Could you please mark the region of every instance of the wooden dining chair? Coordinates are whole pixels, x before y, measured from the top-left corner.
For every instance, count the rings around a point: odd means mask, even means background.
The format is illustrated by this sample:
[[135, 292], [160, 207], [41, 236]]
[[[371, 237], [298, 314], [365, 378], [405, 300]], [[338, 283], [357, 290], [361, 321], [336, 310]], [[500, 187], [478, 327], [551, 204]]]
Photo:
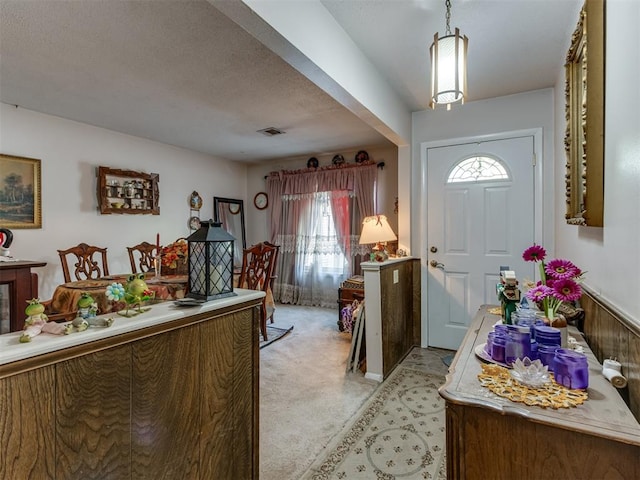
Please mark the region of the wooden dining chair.
[[[274, 282], [277, 277], [277, 264], [280, 246], [271, 243], [265, 240], [265, 245], [272, 247], [276, 249], [273, 260], [273, 267], [272, 272], [269, 279], [269, 288], [271, 292], [271, 296], [273, 297], [274, 286]], [[274, 323], [274, 318], [275, 308], [273, 305], [271, 308], [267, 304], [267, 319], [270, 323]]]
[[[85, 243], [81, 243], [66, 250], [58, 250], [62, 265], [65, 283], [74, 281], [99, 278], [103, 276], [109, 275], [107, 256], [107, 248], [92, 246]], [[73, 279], [70, 273], [70, 263], [73, 267]]]
[[157, 245], [144, 241], [131, 247], [126, 247], [128, 252], [132, 273], [138, 273], [138, 267], [141, 274], [155, 269], [154, 260], [156, 256], [160, 253], [158, 250]]
[[[262, 242], [243, 250], [243, 260], [238, 285], [242, 288], [267, 292], [270, 287], [270, 282], [275, 264], [275, 260], [279, 247], [270, 245]], [[260, 329], [264, 340], [267, 340], [267, 328], [266, 324], [269, 317], [267, 310], [266, 297], [262, 300], [261, 308]]]

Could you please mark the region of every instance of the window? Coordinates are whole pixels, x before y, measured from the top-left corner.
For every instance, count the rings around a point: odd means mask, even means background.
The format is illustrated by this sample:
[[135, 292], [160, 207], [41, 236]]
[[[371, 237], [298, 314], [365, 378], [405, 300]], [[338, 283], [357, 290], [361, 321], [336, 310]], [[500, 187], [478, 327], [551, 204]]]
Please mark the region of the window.
[[307, 236], [307, 250], [304, 263], [304, 271], [315, 270], [320, 274], [343, 275], [348, 262], [338, 243], [329, 192], [320, 192], [314, 196], [314, 200], [310, 207], [310, 215], [305, 218], [307, 225], [302, 225], [300, 230], [309, 232]]
[[502, 163], [497, 159], [486, 156], [474, 156], [465, 159], [458, 163], [451, 171], [447, 179], [447, 183], [474, 182], [485, 181], [506, 180], [510, 179], [508, 172]]

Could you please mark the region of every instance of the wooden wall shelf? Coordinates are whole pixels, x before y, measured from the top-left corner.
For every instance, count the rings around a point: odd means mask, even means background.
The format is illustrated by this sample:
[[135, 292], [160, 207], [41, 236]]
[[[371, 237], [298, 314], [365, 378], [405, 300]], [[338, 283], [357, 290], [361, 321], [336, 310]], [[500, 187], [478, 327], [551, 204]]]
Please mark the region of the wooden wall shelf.
[[97, 186], [97, 192], [98, 208], [101, 214], [148, 214], [159, 215], [159, 175], [155, 173], [146, 173], [129, 170], [116, 169], [100, 166], [97, 172], [98, 179]]

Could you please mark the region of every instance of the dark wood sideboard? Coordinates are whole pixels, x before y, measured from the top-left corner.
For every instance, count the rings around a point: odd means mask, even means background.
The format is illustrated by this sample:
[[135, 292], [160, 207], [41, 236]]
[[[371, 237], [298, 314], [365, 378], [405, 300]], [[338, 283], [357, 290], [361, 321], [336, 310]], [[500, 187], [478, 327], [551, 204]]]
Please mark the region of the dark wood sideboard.
[[602, 366], [573, 326], [570, 332], [585, 347], [589, 364], [589, 400], [579, 407], [554, 410], [512, 402], [492, 393], [480, 385], [477, 376], [481, 371], [481, 362], [474, 353], [475, 347], [486, 342], [487, 335], [500, 316], [489, 314], [486, 306], [480, 309], [458, 351], [451, 366], [446, 382], [440, 389], [440, 394], [446, 401], [447, 473], [449, 479], [535, 480], [552, 479], [626, 479], [637, 478], [640, 471], [640, 426], [618, 392], [601, 374]]
[[27, 301], [38, 296], [38, 290], [37, 275], [31, 272], [32, 267], [33, 268], [46, 266], [46, 262], [30, 261], [0, 262], [0, 286], [7, 285], [9, 308], [9, 332], [18, 331], [24, 329], [24, 321], [26, 317], [24, 311], [27, 305]]
[[[159, 324], [0, 365], [0, 430], [2, 437], [0, 448], [0, 479], [187, 479], [257, 479], [258, 474], [259, 304], [259, 297], [218, 309], [190, 314], [195, 310], [184, 309], [184, 314]], [[152, 307], [161, 319], [177, 313], [161, 304]], [[32, 343], [14, 347], [18, 334], [6, 334], [12, 348], [37, 345], [38, 337]], [[95, 328], [77, 334], [99, 335]], [[115, 325], [136, 319], [116, 319]]]

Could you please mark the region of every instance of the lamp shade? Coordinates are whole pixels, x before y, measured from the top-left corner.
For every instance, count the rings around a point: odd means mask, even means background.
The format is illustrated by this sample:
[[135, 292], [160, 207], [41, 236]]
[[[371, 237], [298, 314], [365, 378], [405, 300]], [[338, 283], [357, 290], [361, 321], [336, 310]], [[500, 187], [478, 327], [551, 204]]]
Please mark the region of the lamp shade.
[[200, 222], [201, 227], [187, 238], [188, 244], [189, 273], [188, 282], [188, 297], [203, 301], [211, 300], [235, 295], [233, 288], [234, 244], [235, 238], [222, 228], [220, 223], [215, 223], [211, 220]]
[[452, 103], [460, 102], [464, 104], [467, 88], [467, 48], [468, 40], [466, 36], [462, 35], [457, 27], [454, 34], [450, 34], [439, 38], [438, 32], [434, 36], [434, 41], [430, 48], [431, 60], [431, 99], [433, 109], [437, 105], [446, 105], [449, 110]]
[[363, 221], [363, 228], [360, 237], [359, 244], [370, 244], [396, 240], [397, 237], [391, 228], [385, 215], [377, 215], [366, 217]]

